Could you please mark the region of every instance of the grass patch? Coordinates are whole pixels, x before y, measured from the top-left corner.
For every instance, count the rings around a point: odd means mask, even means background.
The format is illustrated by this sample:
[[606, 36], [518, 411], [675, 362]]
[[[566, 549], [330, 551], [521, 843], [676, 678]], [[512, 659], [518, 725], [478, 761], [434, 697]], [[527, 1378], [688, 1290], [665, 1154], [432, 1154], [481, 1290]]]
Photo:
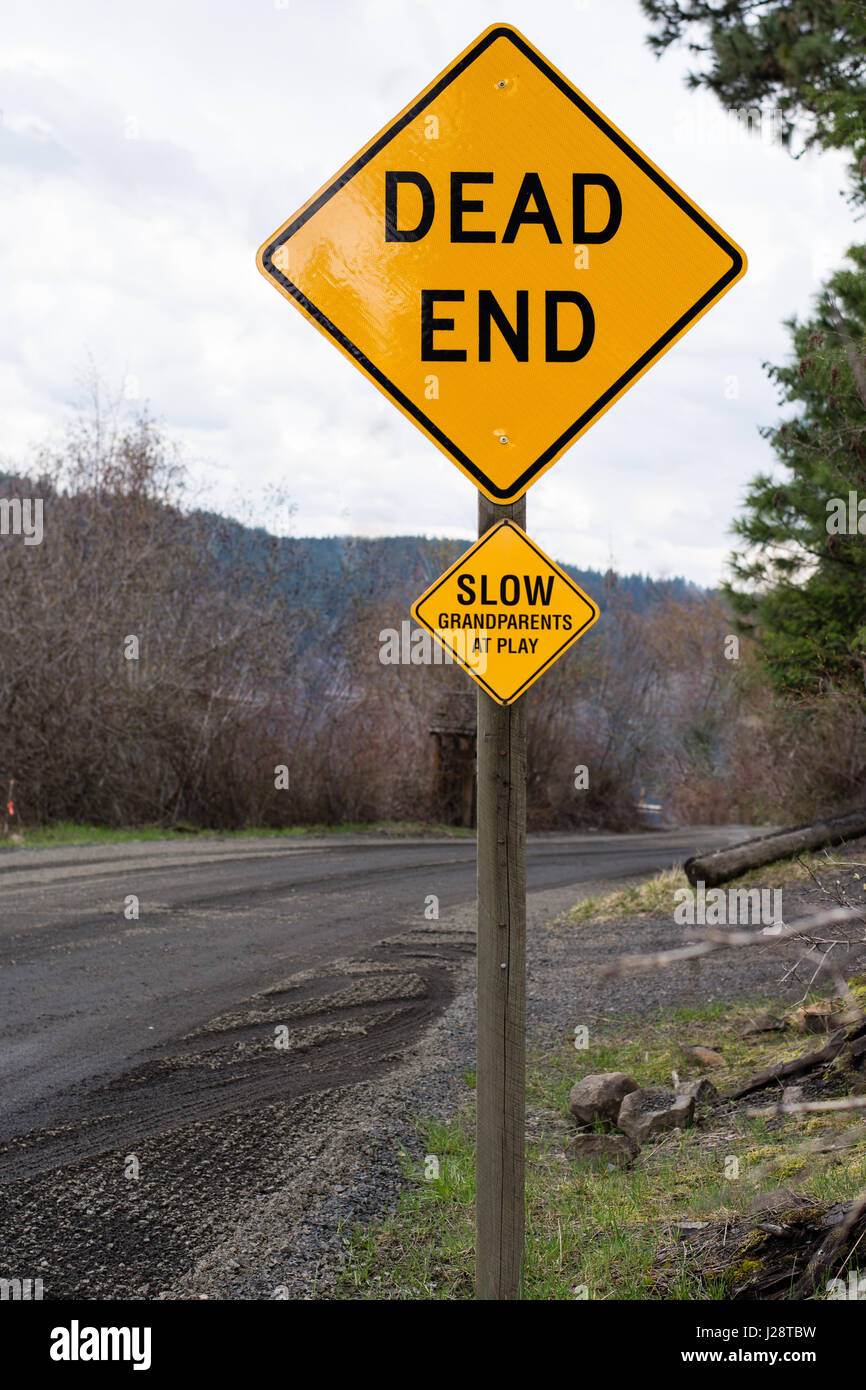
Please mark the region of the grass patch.
[[[189, 826], [173, 827], [151, 826], [114, 828], [64, 821], [48, 826], [27, 828], [21, 832], [24, 846], [37, 848], [67, 845], [102, 844], [163, 840], [189, 840], [193, 838], [228, 839], [261, 838], [299, 838], [316, 836], [375, 835], [394, 837], [433, 837], [474, 838], [475, 831], [469, 828], [411, 821], [350, 822], [333, 825], [315, 825], [277, 828], [250, 827], [238, 830], [212, 830]], [[17, 848], [16, 844], [0, 841], [0, 848]]]
[[[577, 904], [563, 920], [577, 922], [602, 922], [660, 912], [671, 915], [674, 905], [674, 894], [677, 890], [692, 888], [680, 865], [674, 865], [639, 884], [604, 895], [589, 897]], [[831, 867], [847, 866], [847, 861], [836, 861], [823, 854], [813, 854], [788, 859], [748, 871], [724, 884], [724, 889], [757, 885], [767, 889], [780, 888], [794, 882], [810, 879], [809, 867], [816, 873]]]
[[[724, 1299], [730, 1296], [725, 1277], [703, 1276], [672, 1238], [677, 1222], [730, 1218], [748, 1210], [757, 1193], [790, 1184], [821, 1202], [847, 1199], [862, 1191], [866, 1177], [866, 1140], [833, 1156], [797, 1153], [801, 1141], [826, 1139], [862, 1122], [854, 1115], [809, 1115], [778, 1120], [747, 1116], [746, 1109], [768, 1097], [706, 1112], [694, 1127], [648, 1140], [631, 1170], [597, 1172], [575, 1169], [564, 1156], [565, 1145], [574, 1128], [566, 1109], [573, 1081], [590, 1072], [616, 1069], [630, 1072], [640, 1084], [672, 1084], [672, 1072], [692, 1076], [680, 1049], [698, 1041], [721, 1050], [730, 1069], [713, 1077], [720, 1087], [732, 1086], [762, 1066], [799, 1054], [810, 1041], [799, 1034], [767, 1035], [743, 1041], [731, 1021], [773, 1006], [767, 997], [734, 1008], [728, 1002], [670, 1012], [655, 1021], [637, 1020], [597, 1036], [577, 1057], [571, 1041], [528, 1058], [526, 1205], [527, 1222], [523, 1293], [525, 1300], [643, 1300]], [[438, 1177], [427, 1160], [405, 1162], [406, 1180], [399, 1210], [386, 1222], [354, 1230], [349, 1241], [345, 1267], [334, 1295], [338, 1299], [455, 1300], [474, 1299], [474, 1098], [468, 1086], [452, 1120], [421, 1125], [424, 1150], [438, 1161]], [[738, 1177], [730, 1177], [730, 1158], [738, 1160]]]
[[677, 889], [689, 886], [687, 878], [679, 866], [672, 866], [637, 885], [584, 899], [573, 908], [566, 919], [578, 922], [589, 921], [603, 922], [618, 918], [643, 915], [658, 911], [670, 911], [674, 893]]

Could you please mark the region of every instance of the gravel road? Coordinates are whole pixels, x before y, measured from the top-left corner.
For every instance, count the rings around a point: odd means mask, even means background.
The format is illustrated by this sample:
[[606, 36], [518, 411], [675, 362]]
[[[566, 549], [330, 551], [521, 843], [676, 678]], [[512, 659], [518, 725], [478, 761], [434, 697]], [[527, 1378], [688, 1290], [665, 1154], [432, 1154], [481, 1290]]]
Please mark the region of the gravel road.
[[[260, 861], [235, 859], [227, 871], [236, 896], [227, 908], [218, 879], [227, 869], [196, 845], [216, 908], [216, 954], [194, 992], [182, 952], [202, 955], [203, 879], [189, 886], [189, 858], [173, 868], [149, 847], [140, 853], [162, 886], [166, 910], [150, 924], [161, 936], [147, 969], [161, 957], [163, 1013], [150, 1006], [163, 1034], [147, 1052], [134, 1032], [126, 1052], [83, 1078], [80, 1057], [67, 1069], [35, 1048], [24, 1055], [17, 1124], [7, 1123], [0, 1161], [4, 1195], [2, 1246], [6, 1277], [43, 1277], [46, 1298], [254, 1299], [328, 1297], [339, 1265], [346, 1231], [391, 1209], [401, 1187], [401, 1150], [421, 1156], [415, 1117], [449, 1111], [465, 1088], [461, 1072], [474, 1066], [474, 903], [458, 900], [471, 892], [474, 844], [377, 846], [375, 870], [369, 845], [277, 864], [273, 848]], [[703, 844], [731, 842], [737, 830], [607, 838], [542, 837], [535, 852], [535, 886], [528, 900], [528, 1018], [533, 1043], [570, 1035], [574, 1027], [701, 998], [740, 996], [773, 984], [781, 972], [777, 952], [749, 962], [730, 954], [647, 978], [598, 981], [598, 967], [622, 952], [682, 944], [683, 928], [655, 919], [581, 927], [558, 920], [580, 897], [629, 882]], [[128, 860], [120, 884], [103, 856], [59, 865], [64, 877], [74, 867], [85, 907], [62, 920], [43, 913], [31, 938], [25, 884], [2, 940], [6, 961], [22, 962], [32, 981], [44, 961], [56, 1018], [46, 1020], [55, 1042], [70, 1027], [89, 1038], [81, 1007], [99, 996], [102, 1037], [114, 1038], [122, 1008], [105, 1008], [106, 953], [128, 960], [139, 926], [88, 916], [93, 874], [103, 876], [106, 903], [130, 882]], [[264, 960], [248, 944], [276, 914], [275, 959]], [[441, 887], [439, 920], [424, 920], [418, 892]], [[353, 859], [347, 878], [369, 870], [362, 887], [340, 880], [340, 854]], [[223, 935], [219, 911], [248, 914], [244, 924]], [[63, 1003], [53, 971], [65, 954], [68, 997]], [[384, 906], [402, 891], [411, 896], [412, 913]], [[326, 926], [320, 943], [307, 930], [311, 911]], [[299, 949], [289, 940], [294, 919], [305, 922]], [[183, 884], [184, 908], [170, 901], [174, 883]], [[11, 1043], [24, 1046], [25, 1038], [12, 1022]], [[22, 1018], [29, 1004], [16, 995], [13, 1008]], [[247, 901], [259, 885], [258, 918]], [[171, 1031], [179, 1009], [188, 1027]], [[342, 911], [351, 926], [334, 930]]]

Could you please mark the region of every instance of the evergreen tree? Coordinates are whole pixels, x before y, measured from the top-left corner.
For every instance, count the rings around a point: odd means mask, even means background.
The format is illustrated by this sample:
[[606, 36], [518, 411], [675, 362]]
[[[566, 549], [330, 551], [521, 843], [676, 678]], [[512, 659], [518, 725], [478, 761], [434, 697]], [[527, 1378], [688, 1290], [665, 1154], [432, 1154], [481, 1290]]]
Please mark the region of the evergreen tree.
[[856, 0], [641, 0], [642, 8], [655, 27], [647, 42], [658, 56], [674, 43], [685, 42], [699, 62], [688, 78], [689, 85], [712, 90], [726, 108], [741, 111], [759, 106], [765, 115], [773, 115], [781, 139], [793, 149], [814, 146], [851, 151], [852, 201], [866, 205], [866, 3]]
[[866, 246], [849, 251], [850, 267], [835, 272], [819, 298], [814, 315], [807, 322], [789, 321], [796, 359], [788, 365], [766, 368], [780, 391], [781, 400], [798, 405], [798, 412], [781, 424], [763, 429], [787, 475], [782, 482], [768, 474], [757, 476], [747, 492], [744, 514], [734, 523], [734, 531], [746, 544], [743, 552], [732, 557], [733, 578], [725, 590], [745, 625], [755, 630], [775, 685], [788, 693], [806, 693], [863, 683], [866, 675], [866, 333]]
[[[763, 430], [785, 472], [757, 476], [747, 491], [744, 513], [733, 525], [745, 548], [731, 558], [732, 580], [724, 587], [743, 626], [753, 630], [775, 686], [786, 693], [805, 695], [866, 684], [866, 246], [856, 246], [848, 252], [848, 264], [829, 279], [808, 322], [789, 321], [795, 359], [786, 366], [765, 366], [783, 401], [798, 408], [787, 421]], [[647, 42], [658, 55], [682, 41], [698, 59], [688, 85], [711, 90], [728, 109], [772, 112], [776, 129], [794, 154], [806, 147], [847, 149], [853, 157], [851, 199], [866, 206], [866, 3], [852, 0], [640, 0], [654, 28]]]

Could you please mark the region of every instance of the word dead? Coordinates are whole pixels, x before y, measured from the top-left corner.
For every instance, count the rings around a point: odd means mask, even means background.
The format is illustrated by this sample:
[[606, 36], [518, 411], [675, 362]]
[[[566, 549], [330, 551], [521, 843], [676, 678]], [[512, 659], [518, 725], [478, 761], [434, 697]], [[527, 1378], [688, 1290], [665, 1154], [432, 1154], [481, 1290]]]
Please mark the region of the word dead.
[[[565, 230], [571, 243], [582, 247], [611, 241], [622, 220], [622, 198], [615, 181], [606, 174], [573, 173], [571, 203], [564, 218], [562, 208], [555, 214], [538, 173], [525, 172], [500, 235], [488, 222], [483, 197], [468, 194], [494, 182], [491, 171], [452, 171], [444, 200], [441, 188], [438, 195], [439, 220], [443, 201], [447, 202], [447, 230], [450, 243], [514, 244], [528, 235], [545, 237], [548, 245], [562, 245]], [[587, 296], [571, 288], [551, 288], [544, 291], [543, 303], [532, 311], [543, 319], [544, 361], [555, 363], [577, 362], [587, 355], [595, 338], [595, 315]], [[415, 170], [388, 170], [385, 176], [384, 232], [386, 242], [418, 243], [429, 234], [437, 218], [437, 193], [428, 177]], [[477, 361], [491, 362], [493, 328], [517, 362], [528, 362], [530, 357], [530, 295], [527, 289], [516, 288], [514, 305], [502, 306], [490, 289], [477, 290]], [[466, 362], [470, 349], [445, 336], [457, 332], [457, 319], [439, 310], [440, 305], [465, 303], [466, 293], [461, 287], [421, 288], [420, 293], [421, 360], [427, 362]], [[607, 205], [601, 223], [587, 212], [587, 189], [600, 189]]]

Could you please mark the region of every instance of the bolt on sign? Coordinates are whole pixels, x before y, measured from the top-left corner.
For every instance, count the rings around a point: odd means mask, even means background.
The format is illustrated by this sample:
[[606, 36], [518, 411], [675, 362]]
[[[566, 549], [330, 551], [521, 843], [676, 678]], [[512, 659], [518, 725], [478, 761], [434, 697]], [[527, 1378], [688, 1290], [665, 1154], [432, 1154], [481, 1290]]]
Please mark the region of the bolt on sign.
[[741, 249], [515, 29], [498, 24], [487, 30], [262, 245], [256, 260], [261, 271], [495, 503], [513, 502], [744, 274], [747, 262]]
[[599, 618], [598, 607], [568, 575], [544, 554], [514, 522], [505, 519], [493, 527], [415, 602], [411, 613], [497, 702], [511, 704]]

